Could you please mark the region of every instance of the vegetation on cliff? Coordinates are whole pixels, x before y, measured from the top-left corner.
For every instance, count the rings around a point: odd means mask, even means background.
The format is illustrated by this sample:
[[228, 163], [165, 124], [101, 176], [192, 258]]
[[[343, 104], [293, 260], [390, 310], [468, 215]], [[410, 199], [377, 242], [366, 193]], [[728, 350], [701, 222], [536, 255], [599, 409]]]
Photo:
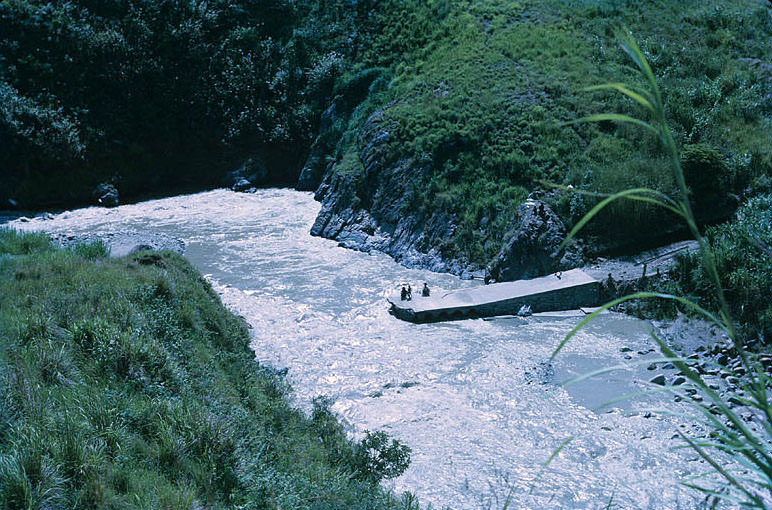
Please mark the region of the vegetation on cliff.
[[361, 443], [349, 440], [323, 400], [317, 401], [310, 419], [290, 405], [291, 390], [281, 374], [256, 362], [245, 323], [227, 311], [206, 281], [183, 258], [170, 252], [141, 252], [122, 259], [108, 259], [100, 244], [63, 249], [54, 247], [45, 235], [0, 231], [0, 507], [8, 509], [131, 508], [297, 508], [318, 509], [413, 508], [411, 499], [398, 500], [379, 487], [378, 480], [398, 475], [408, 466], [409, 450], [381, 433], [368, 434]]
[[[616, 50], [614, 34], [621, 25], [640, 37], [643, 50], [661, 77], [669, 124], [683, 153], [685, 168], [697, 202], [711, 206], [696, 208], [703, 222], [728, 217], [741, 194], [769, 173], [772, 166], [769, 81], [762, 68], [772, 57], [768, 39], [772, 32], [769, 6], [756, 0], [726, 1], [626, 2], [599, 0], [574, 2], [525, 0], [513, 2], [435, 0], [427, 2], [401, 2], [380, 12], [379, 29], [363, 61], [389, 69], [389, 79], [361, 108], [361, 116], [355, 116], [335, 155], [335, 172], [363, 172], [355, 135], [367, 113], [383, 108], [383, 129], [388, 132], [391, 151], [383, 156], [382, 167], [408, 158], [411, 171], [421, 176], [407, 184], [405, 214], [427, 218], [439, 212], [450, 212], [457, 224], [453, 237], [444, 241], [443, 254], [484, 265], [496, 255], [521, 202], [530, 191], [544, 188], [542, 180], [605, 194], [629, 187], [652, 187], [672, 195], [676, 187], [653, 138], [640, 138], [628, 127], [606, 122], [596, 126], [567, 126], [562, 123], [588, 111], [637, 111], [627, 100], [602, 94], [588, 95], [581, 90], [603, 78], [623, 82], [630, 68]], [[619, 204], [588, 232], [618, 245], [655, 239], [674, 222], [643, 204]], [[590, 209], [594, 199], [559, 191], [545, 198], [569, 226]]]
[[[772, 195], [764, 194], [751, 199], [737, 211], [735, 218], [730, 222], [707, 229], [705, 236], [714, 254], [718, 271], [732, 315], [743, 325], [743, 336], [747, 339], [763, 339], [765, 344], [772, 340], [772, 302], [769, 297], [772, 292]], [[704, 263], [697, 253], [682, 256], [670, 274], [670, 279], [663, 283], [655, 283], [654, 288], [667, 292], [688, 296], [710, 310], [717, 310], [719, 305]], [[671, 306], [666, 306], [658, 312], [672, 314], [676, 310]]]
[[[419, 249], [438, 249], [445, 257], [483, 267], [492, 263], [522, 222], [521, 202], [532, 191], [549, 205], [569, 229], [604, 196], [627, 188], [648, 187], [675, 199], [680, 193], [656, 136], [608, 120], [597, 124], [565, 124], [588, 113], [613, 111], [640, 116], [644, 109], [630, 98], [582, 90], [604, 80], [623, 83], [631, 78], [630, 64], [616, 46], [619, 27], [633, 33], [660, 80], [666, 124], [674, 136], [695, 217], [701, 227], [729, 219], [739, 205], [737, 220], [707, 230], [730, 306], [748, 338], [772, 335], [769, 306], [771, 268], [767, 205], [772, 179], [772, 50], [772, 12], [767, 1], [736, 1], [615, 2], [606, 0], [493, 2], [483, 0], [455, 2], [438, 1], [391, 4], [377, 18], [378, 31], [361, 61], [388, 70], [352, 118], [335, 151], [330, 171], [349, 176], [346, 182], [377, 182], [368, 168], [394, 173], [398, 178], [382, 180], [392, 186], [408, 168], [412, 178], [403, 180], [402, 214], [417, 219], [411, 224], [427, 230], [437, 217], [454, 224], [453, 235], [424, 236], [430, 242]], [[680, 225], [672, 215], [643, 202], [617, 201], [583, 230], [589, 252], [655, 244], [679, 235]], [[718, 310], [710, 281], [697, 255], [684, 260], [665, 290], [693, 297], [710, 310]], [[390, 150], [381, 152], [377, 166], [360, 158], [371, 139], [360, 139], [363, 123], [375, 111]], [[390, 203], [378, 203], [379, 191], [363, 186], [365, 196], [344, 206], [375, 211], [393, 207], [395, 192], [381, 194]], [[585, 193], [550, 188], [549, 183], [572, 187]], [[644, 84], [634, 76], [632, 85]], [[348, 221], [362, 217], [353, 212]]]

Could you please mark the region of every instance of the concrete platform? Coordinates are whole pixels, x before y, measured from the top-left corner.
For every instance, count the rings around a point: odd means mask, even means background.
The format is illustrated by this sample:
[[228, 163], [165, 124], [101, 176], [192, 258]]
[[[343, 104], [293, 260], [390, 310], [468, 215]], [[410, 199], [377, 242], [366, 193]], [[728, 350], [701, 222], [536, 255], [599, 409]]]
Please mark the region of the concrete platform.
[[567, 271], [533, 279], [499, 283], [425, 297], [417, 295], [410, 301], [401, 301], [399, 295], [389, 298], [393, 314], [403, 320], [420, 323], [517, 314], [523, 305], [530, 306], [533, 313], [564, 310], [570, 310], [600, 305], [599, 297], [600, 282], [578, 269]]

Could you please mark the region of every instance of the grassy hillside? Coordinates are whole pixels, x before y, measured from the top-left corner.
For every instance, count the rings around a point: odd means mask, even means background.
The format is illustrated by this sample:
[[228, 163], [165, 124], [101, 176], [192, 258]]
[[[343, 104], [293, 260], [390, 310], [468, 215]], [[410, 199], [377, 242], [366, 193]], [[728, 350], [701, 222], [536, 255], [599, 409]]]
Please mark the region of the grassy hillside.
[[[665, 91], [669, 121], [683, 149], [699, 213], [707, 222], [727, 216], [738, 201], [729, 194], [740, 195], [771, 174], [772, 160], [772, 98], [763, 64], [772, 61], [772, 18], [767, 2], [702, 0], [623, 2], [608, 0], [433, 1], [386, 2], [379, 15], [379, 30], [362, 61], [364, 65], [388, 69], [387, 78], [376, 83], [368, 101], [357, 111], [335, 154], [335, 172], [362, 172], [355, 139], [364, 117], [385, 105], [391, 150], [385, 162], [410, 157], [421, 178], [412, 185], [409, 213], [424, 216], [446, 209], [458, 218], [456, 233], [443, 247], [447, 255], [485, 264], [495, 254], [520, 202], [533, 190], [545, 189], [542, 180], [602, 193], [644, 185], [672, 193], [674, 187], [655, 139], [641, 139], [637, 131], [613, 124], [566, 126], [562, 122], [597, 112], [633, 112], [636, 106], [610, 94], [584, 92], [582, 88], [602, 82], [627, 81], [633, 73], [615, 42], [617, 30], [624, 26], [638, 38]], [[590, 232], [608, 238], [631, 237], [646, 241], [670, 223], [648, 208], [619, 203]], [[548, 199], [567, 224], [586, 213], [593, 200], [566, 193], [554, 193]]]
[[332, 509], [413, 508], [409, 500], [398, 501], [379, 487], [378, 480], [400, 474], [408, 464], [409, 450], [378, 433], [368, 435], [361, 444], [348, 441], [323, 401], [318, 401], [310, 419], [290, 406], [291, 391], [280, 373], [256, 363], [244, 322], [226, 311], [208, 284], [183, 258], [171, 253], [143, 252], [120, 260], [107, 259], [100, 244], [58, 250], [43, 236], [0, 230], [0, 507], [6, 509], [135, 508], [140, 509], [239, 508]]

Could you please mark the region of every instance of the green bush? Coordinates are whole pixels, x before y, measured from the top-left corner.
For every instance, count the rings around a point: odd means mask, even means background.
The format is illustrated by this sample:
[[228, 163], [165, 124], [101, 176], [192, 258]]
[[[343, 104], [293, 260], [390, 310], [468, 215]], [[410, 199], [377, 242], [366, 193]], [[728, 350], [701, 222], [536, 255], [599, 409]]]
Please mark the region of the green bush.
[[400, 475], [408, 468], [410, 461], [410, 449], [397, 441], [389, 438], [384, 432], [372, 432], [368, 431], [362, 441], [356, 444], [354, 451], [353, 465], [358, 473], [363, 473], [364, 478], [378, 482], [384, 479], [390, 479]]
[[81, 243], [77, 244], [71, 249], [82, 258], [92, 261], [101, 258], [107, 257], [109, 254], [109, 247], [100, 241], [98, 241], [91, 243]]
[[401, 475], [408, 468], [410, 461], [410, 448], [395, 440], [390, 439], [385, 433], [366, 431], [364, 438], [359, 443], [352, 443], [345, 438], [342, 427], [331, 410], [332, 400], [327, 397], [318, 397], [313, 402], [313, 409], [311, 419], [312, 428], [319, 436], [328, 449], [330, 461], [336, 464], [345, 471], [352, 472], [356, 478], [375, 483]]
[[[716, 263], [732, 314], [745, 328], [745, 339], [752, 339], [759, 336], [768, 344], [772, 337], [772, 196], [767, 194], [753, 198], [738, 210], [735, 218], [730, 222], [707, 229], [706, 237], [715, 255]], [[670, 276], [681, 291], [698, 299], [702, 305], [709, 309], [717, 309], [719, 304], [716, 300], [714, 287], [711, 283], [702, 262], [697, 255], [681, 257]]]
[[681, 162], [686, 182], [689, 187], [691, 194], [692, 205], [698, 217], [708, 217], [727, 209], [730, 203], [729, 195], [733, 192], [733, 178], [722, 154], [715, 149], [702, 144], [684, 146], [681, 153]]

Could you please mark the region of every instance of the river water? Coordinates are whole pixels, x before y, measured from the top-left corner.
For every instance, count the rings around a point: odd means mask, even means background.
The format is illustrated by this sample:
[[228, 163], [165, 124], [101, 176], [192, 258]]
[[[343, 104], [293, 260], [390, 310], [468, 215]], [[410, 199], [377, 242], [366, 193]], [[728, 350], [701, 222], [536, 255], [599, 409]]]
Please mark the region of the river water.
[[[601, 410], [593, 410], [617, 396], [640, 391], [652, 376], [642, 361], [656, 354], [643, 354], [652, 347], [646, 323], [618, 314], [603, 315], [577, 335], [551, 366], [546, 363], [557, 344], [580, 319], [575, 316], [546, 316], [419, 325], [402, 322], [389, 315], [385, 298], [406, 281], [415, 289], [424, 281], [433, 289], [454, 289], [478, 284], [446, 275], [404, 268], [385, 255], [361, 253], [340, 248], [335, 242], [308, 235], [319, 206], [308, 193], [268, 188], [249, 195], [222, 190], [162, 199], [110, 209], [88, 208], [63, 213], [51, 218], [12, 223], [19, 228], [78, 233], [134, 230], [167, 234], [185, 241], [187, 258], [211, 280], [226, 304], [250, 322], [257, 359], [289, 371], [297, 406], [307, 409], [313, 396], [326, 395], [335, 398], [334, 410], [345, 420], [355, 436], [366, 430], [384, 430], [413, 448], [411, 468], [402, 476], [385, 484], [397, 491], [409, 490], [436, 508], [504, 508], [509, 497], [509, 508], [604, 508], [611, 500], [613, 508], [694, 508], [699, 497], [677, 484], [677, 476], [701, 471], [705, 468], [686, 450], [672, 450], [678, 443], [670, 437], [688, 426], [644, 409], [677, 406], [663, 397], [648, 397], [617, 403]], [[559, 383], [573, 376], [620, 364], [625, 368], [564, 388]], [[568, 438], [573, 438], [543, 470], [542, 465]]]

